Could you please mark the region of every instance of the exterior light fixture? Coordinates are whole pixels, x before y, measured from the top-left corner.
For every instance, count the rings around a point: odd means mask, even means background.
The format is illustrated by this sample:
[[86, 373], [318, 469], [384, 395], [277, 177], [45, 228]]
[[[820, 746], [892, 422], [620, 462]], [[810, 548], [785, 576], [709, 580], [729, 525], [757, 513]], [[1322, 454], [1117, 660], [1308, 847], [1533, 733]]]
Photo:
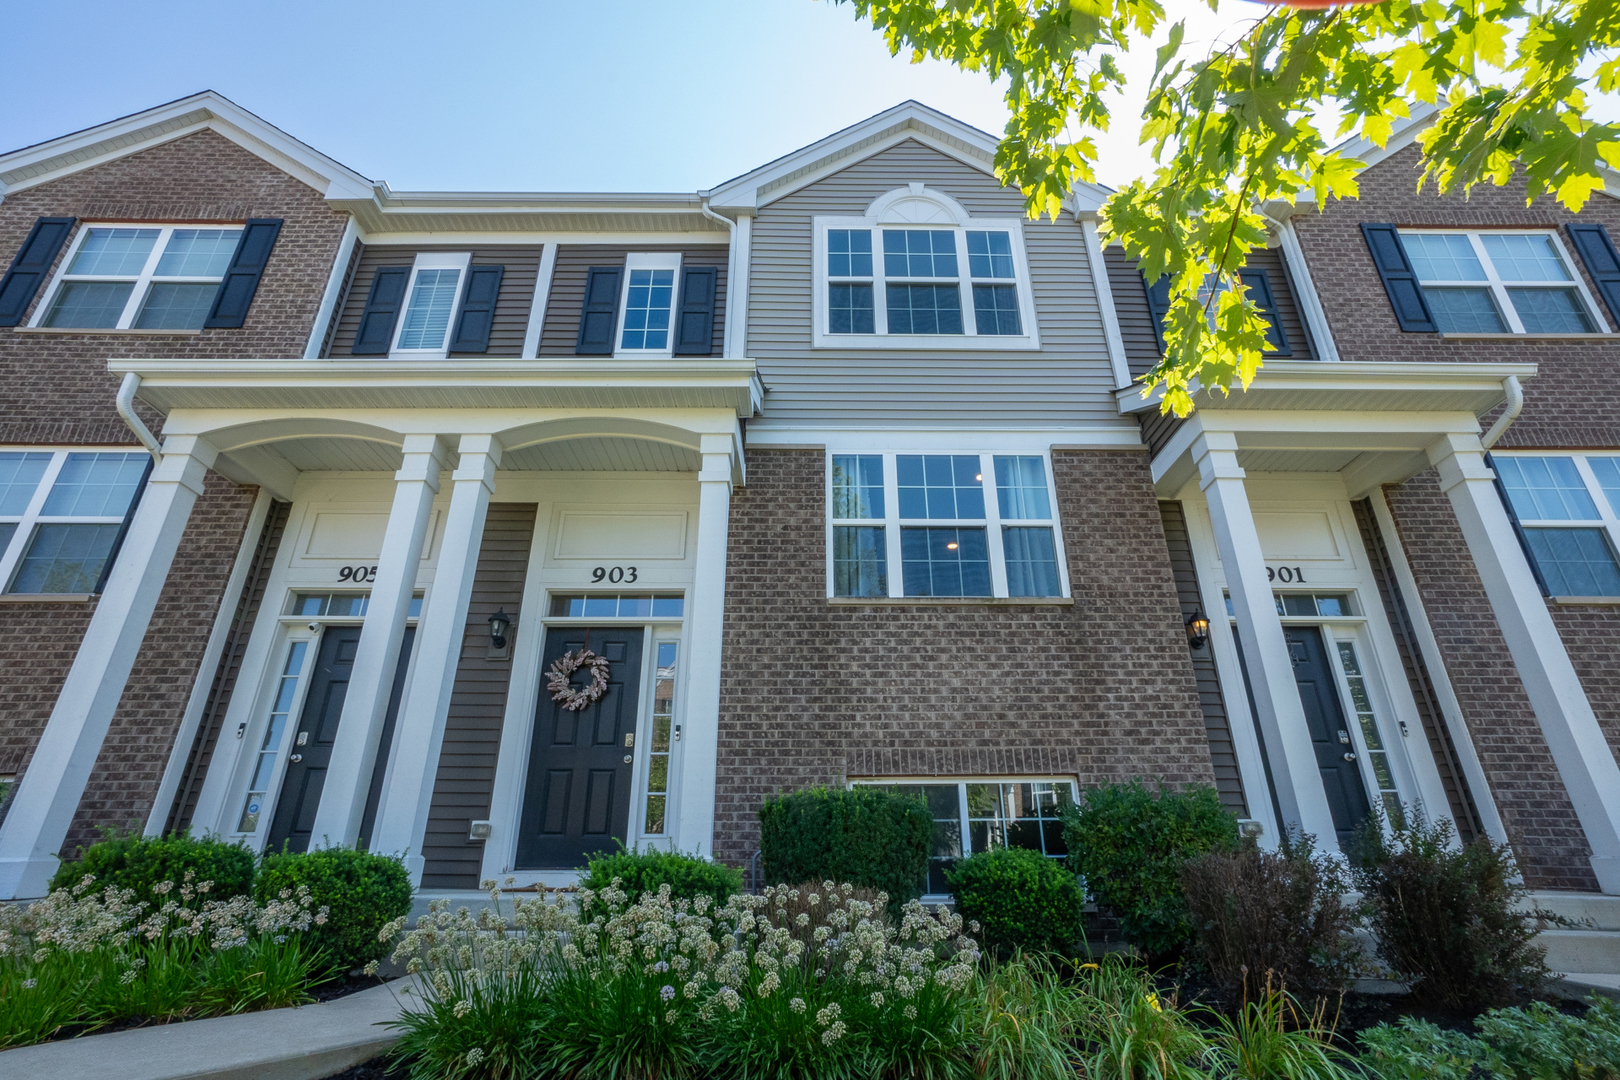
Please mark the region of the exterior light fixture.
[[511, 623], [510, 617], [501, 609], [489, 617], [491, 644], [494, 649], [505, 649], [507, 645], [506, 635]]
[[1185, 626], [1190, 646], [1194, 650], [1202, 649], [1208, 643], [1210, 622], [1200, 609], [1195, 611], [1186, 621]]

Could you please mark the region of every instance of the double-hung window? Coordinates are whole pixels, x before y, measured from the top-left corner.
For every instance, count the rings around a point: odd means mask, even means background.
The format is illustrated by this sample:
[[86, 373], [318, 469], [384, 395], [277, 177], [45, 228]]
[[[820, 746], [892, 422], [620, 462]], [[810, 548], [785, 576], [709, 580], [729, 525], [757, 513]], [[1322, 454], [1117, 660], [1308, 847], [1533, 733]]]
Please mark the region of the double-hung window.
[[0, 577], [5, 593], [35, 595], [89, 594], [95, 590], [111, 557], [124, 520], [151, 459], [147, 452], [104, 452], [0, 450]]
[[615, 355], [669, 356], [673, 346], [673, 317], [681, 259], [680, 253], [630, 253], [626, 259], [619, 331]]
[[1065, 596], [1065, 583], [1045, 455], [866, 453], [830, 454], [830, 594], [835, 597], [948, 598], [991, 597], [1039, 598]]
[[1478, 232], [1401, 230], [1401, 239], [1440, 333], [1580, 334], [1601, 332], [1606, 328], [1556, 234], [1549, 232]]
[[242, 228], [92, 225], [81, 229], [46, 302], [40, 305], [34, 326], [63, 329], [190, 330], [202, 328], [243, 233]]
[[1526, 543], [1550, 595], [1563, 597], [1620, 597], [1620, 567], [1615, 556], [1620, 544], [1620, 455], [1565, 455], [1497, 452], [1491, 461], [1523, 532]]
[[1021, 349], [1038, 347], [1021, 222], [995, 220], [901, 224], [861, 218], [816, 218], [815, 229], [816, 282], [813, 345], [826, 348]]
[[447, 352], [447, 341], [467, 276], [471, 253], [424, 253], [415, 255], [409, 287], [398, 321], [391, 355], [427, 359], [444, 357]]

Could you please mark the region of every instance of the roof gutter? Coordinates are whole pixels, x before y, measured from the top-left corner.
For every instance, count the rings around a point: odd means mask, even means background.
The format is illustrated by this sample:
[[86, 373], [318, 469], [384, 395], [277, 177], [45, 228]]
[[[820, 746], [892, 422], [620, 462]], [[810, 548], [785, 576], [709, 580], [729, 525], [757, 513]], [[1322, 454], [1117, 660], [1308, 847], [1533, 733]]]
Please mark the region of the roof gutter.
[[142, 381], [141, 376], [131, 370], [125, 374], [115, 399], [115, 406], [121, 418], [151, 455], [155, 464], [161, 464], [162, 453], [159, 441], [134, 411], [134, 396]]
[[1518, 377], [1510, 375], [1503, 380], [1502, 385], [1508, 406], [1481, 439], [1484, 450], [1490, 450], [1521, 412], [1524, 404], [1524, 394]]

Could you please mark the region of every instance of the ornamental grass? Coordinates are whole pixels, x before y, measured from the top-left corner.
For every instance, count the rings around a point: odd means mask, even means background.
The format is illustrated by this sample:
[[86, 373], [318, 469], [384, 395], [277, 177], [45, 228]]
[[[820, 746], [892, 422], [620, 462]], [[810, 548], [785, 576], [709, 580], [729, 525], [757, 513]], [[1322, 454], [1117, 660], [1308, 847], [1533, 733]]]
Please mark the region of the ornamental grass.
[[326, 908], [315, 909], [307, 888], [261, 903], [240, 895], [224, 900], [208, 899], [213, 883], [187, 873], [181, 882], [160, 882], [151, 889], [159, 904], [135, 900], [135, 890], [115, 887], [97, 889], [94, 874], [27, 906], [0, 905], [0, 1049], [42, 1041], [69, 1029], [83, 1034], [113, 1022], [135, 1020], [159, 1022], [282, 1007], [311, 1000], [307, 990], [329, 978], [330, 966], [322, 952], [304, 941], [305, 932], [327, 920]]

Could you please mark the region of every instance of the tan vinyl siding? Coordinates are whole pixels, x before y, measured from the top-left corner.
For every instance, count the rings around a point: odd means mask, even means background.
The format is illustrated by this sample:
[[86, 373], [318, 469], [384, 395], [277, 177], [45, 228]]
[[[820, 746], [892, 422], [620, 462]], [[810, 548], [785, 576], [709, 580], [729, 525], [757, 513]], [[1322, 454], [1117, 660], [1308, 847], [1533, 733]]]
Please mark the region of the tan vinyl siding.
[[922, 426], [954, 418], [971, 418], [977, 423], [1018, 425], [1118, 420], [1112, 396], [1113, 378], [1081, 229], [1066, 212], [1057, 223], [1024, 221], [1024, 232], [1042, 347], [1039, 352], [812, 349], [812, 293], [818, 268], [812, 266], [812, 218], [819, 215], [860, 216], [877, 196], [918, 181], [957, 199], [972, 216], [1023, 217], [1023, 199], [1016, 189], [1002, 188], [994, 177], [910, 139], [763, 207], [754, 222], [750, 268], [748, 354], [756, 359], [767, 390], [765, 414], [756, 424], [786, 421]]
[[541, 356], [575, 356], [587, 271], [594, 266], [623, 266], [629, 253], [681, 253], [683, 266], [713, 266], [717, 268], [712, 347], [712, 357], [723, 356], [723, 336], [729, 251], [726, 245], [677, 246], [673, 245], [565, 245], [558, 248], [539, 352]]
[[422, 888], [477, 888], [480, 878], [484, 842], [469, 840], [469, 822], [488, 818], [512, 664], [510, 659], [490, 661], [488, 617], [503, 608], [516, 624], [526, 613], [520, 611], [524, 578], [532, 544], [538, 505], [492, 502], [488, 510], [454, 688], [451, 699], [422, 852], [425, 862]]
[[[520, 356], [533, 298], [541, 252], [541, 246], [521, 247], [485, 247], [472, 250], [471, 265], [502, 265], [504, 269], [487, 352], [475, 354], [449, 354], [494, 358]], [[357, 262], [327, 356], [349, 356], [376, 269], [381, 266], [411, 266], [418, 252], [457, 252], [469, 250], [465, 245], [432, 245], [404, 246], [373, 245], [365, 247]]]

